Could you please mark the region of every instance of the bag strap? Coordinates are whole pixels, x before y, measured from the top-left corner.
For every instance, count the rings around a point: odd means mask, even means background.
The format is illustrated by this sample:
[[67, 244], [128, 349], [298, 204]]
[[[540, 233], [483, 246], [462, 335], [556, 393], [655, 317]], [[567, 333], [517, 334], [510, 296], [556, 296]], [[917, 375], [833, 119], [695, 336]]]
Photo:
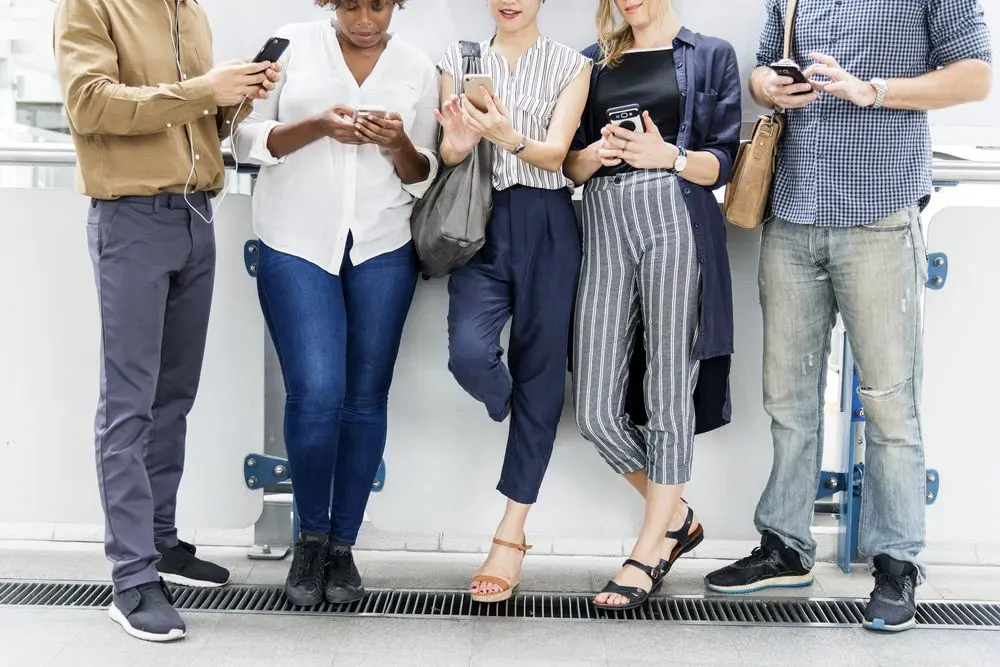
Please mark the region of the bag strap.
[[[459, 44], [462, 62], [462, 70], [463, 76], [469, 74], [477, 74], [481, 73], [481, 56], [482, 56], [480, 44], [476, 42], [462, 40]], [[456, 94], [461, 95], [463, 91], [463, 82], [460, 77], [456, 77], [455, 86], [456, 90]]]
[[783, 55], [784, 59], [790, 59], [792, 54], [795, 22], [798, 0], [787, 0], [785, 20]]

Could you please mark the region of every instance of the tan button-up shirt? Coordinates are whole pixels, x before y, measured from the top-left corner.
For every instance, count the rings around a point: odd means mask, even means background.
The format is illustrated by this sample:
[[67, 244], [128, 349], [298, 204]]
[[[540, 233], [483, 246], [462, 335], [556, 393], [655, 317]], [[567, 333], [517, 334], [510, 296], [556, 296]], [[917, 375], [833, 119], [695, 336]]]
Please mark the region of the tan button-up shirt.
[[[225, 176], [219, 138], [228, 138], [233, 124], [250, 113], [253, 101], [247, 100], [236, 119], [233, 108], [218, 108], [209, 82], [202, 76], [213, 67], [211, 30], [206, 16], [196, 0], [180, 0], [175, 13], [175, 0], [59, 0], [54, 20], [54, 47], [58, 74], [78, 160], [78, 186], [84, 195], [104, 199], [169, 192], [217, 192], [223, 188]], [[178, 50], [174, 42], [175, 19], [179, 33]]]

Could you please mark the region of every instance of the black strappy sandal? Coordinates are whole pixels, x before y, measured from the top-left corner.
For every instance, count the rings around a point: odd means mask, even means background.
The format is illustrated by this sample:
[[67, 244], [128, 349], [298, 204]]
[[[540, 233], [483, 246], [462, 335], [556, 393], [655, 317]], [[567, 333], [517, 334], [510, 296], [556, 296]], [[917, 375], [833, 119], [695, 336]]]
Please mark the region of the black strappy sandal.
[[625, 604], [618, 605], [593, 602], [594, 606], [600, 609], [613, 611], [633, 609], [645, 603], [649, 597], [659, 590], [663, 580], [663, 572], [659, 566], [649, 566], [630, 558], [624, 562], [623, 567], [631, 566], [645, 573], [653, 581], [649, 592], [638, 587], [625, 587], [610, 579], [598, 595], [605, 593], [619, 595], [628, 599]]
[[674, 531], [668, 531], [665, 535], [665, 539], [672, 539], [677, 541], [671, 552], [669, 560], [660, 559], [659, 568], [664, 576], [669, 572], [672, 566], [682, 555], [695, 549], [704, 539], [704, 531], [701, 523], [693, 534], [688, 534], [695, 515], [689, 505], [687, 515], [682, 527]]

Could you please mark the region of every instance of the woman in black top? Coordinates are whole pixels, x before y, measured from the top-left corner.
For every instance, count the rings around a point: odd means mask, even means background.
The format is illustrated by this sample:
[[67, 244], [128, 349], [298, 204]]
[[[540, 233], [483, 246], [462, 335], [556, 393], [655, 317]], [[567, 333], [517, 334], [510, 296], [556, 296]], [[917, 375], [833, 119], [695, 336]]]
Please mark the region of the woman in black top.
[[[613, 0], [625, 24], [616, 24], [611, 0], [601, 0], [598, 12], [599, 47], [590, 51], [596, 62], [579, 136], [563, 168], [569, 177], [585, 186], [583, 223], [584, 253], [576, 316], [574, 348], [574, 391], [578, 426], [614, 470], [625, 477], [647, 500], [641, 534], [621, 573], [594, 599], [597, 606], [616, 609], [636, 607], [658, 588], [673, 562], [701, 542], [704, 531], [680, 496], [690, 476], [696, 413], [694, 399], [703, 360], [731, 353], [731, 313], [727, 349], [715, 349], [726, 320], [715, 313], [726, 306], [713, 297], [729, 278], [721, 215], [711, 190], [726, 182], [738, 146], [741, 86], [733, 48], [723, 41], [695, 34], [680, 25], [668, 0]], [[648, 423], [640, 430], [625, 411], [630, 358], [640, 320], [645, 327], [646, 370], [644, 392]], [[707, 256], [725, 264], [724, 272], [706, 263]]]

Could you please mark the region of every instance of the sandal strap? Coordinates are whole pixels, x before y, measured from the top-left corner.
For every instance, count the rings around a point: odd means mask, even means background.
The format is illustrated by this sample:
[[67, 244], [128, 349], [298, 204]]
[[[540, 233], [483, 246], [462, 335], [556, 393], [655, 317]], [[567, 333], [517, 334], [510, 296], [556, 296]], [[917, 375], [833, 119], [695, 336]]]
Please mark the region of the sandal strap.
[[667, 531], [664, 538], [680, 541], [684, 540], [688, 537], [690, 529], [694, 519], [694, 512], [688, 505], [686, 518], [681, 528], [673, 531]]
[[663, 576], [663, 572], [659, 567], [659, 563], [654, 566], [650, 566], [630, 558], [624, 562], [623, 567], [630, 566], [640, 570], [648, 576], [654, 584]]
[[633, 602], [648, 596], [649, 592], [639, 587], [623, 586], [610, 579], [601, 592], [620, 595], [628, 599]]
[[499, 538], [493, 538], [492, 542], [496, 545], [505, 547], [519, 551], [526, 552], [531, 549], [533, 545], [529, 545], [524, 542], [520, 544], [510, 542], [498, 539]]
[[475, 575], [472, 580], [473, 582], [492, 583], [501, 587], [501, 593], [513, 587], [513, 583], [501, 577], [490, 575]]

